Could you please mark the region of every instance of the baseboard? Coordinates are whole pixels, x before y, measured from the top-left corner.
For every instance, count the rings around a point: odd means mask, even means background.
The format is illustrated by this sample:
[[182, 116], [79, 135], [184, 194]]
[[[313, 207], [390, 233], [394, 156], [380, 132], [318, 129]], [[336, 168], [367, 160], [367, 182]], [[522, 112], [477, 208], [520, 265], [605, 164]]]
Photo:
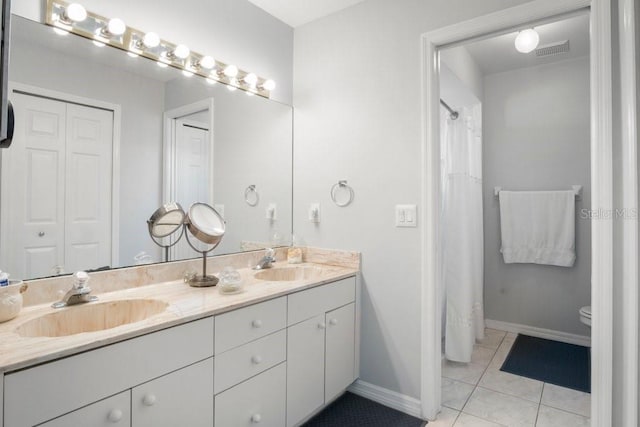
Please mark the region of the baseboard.
[[415, 398], [368, 383], [359, 379], [349, 387], [348, 391], [399, 411], [418, 418], [422, 419], [421, 412], [421, 404], [420, 400]]
[[488, 328], [515, 333], [521, 333], [527, 335], [566, 343], [584, 346], [591, 347], [591, 338], [588, 336], [574, 334], [558, 331], [530, 326], [494, 320], [486, 319], [484, 324]]

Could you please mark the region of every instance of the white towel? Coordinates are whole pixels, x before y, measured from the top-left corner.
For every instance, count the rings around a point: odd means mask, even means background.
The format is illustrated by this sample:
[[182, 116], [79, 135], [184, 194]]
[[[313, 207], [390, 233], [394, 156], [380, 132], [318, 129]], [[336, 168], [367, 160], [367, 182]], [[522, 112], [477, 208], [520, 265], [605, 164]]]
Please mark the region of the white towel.
[[501, 223], [502, 245], [501, 250], [505, 263], [533, 263], [569, 267], [573, 266], [576, 257], [575, 252], [575, 193], [571, 191], [530, 191], [526, 192], [500, 191], [499, 196]]

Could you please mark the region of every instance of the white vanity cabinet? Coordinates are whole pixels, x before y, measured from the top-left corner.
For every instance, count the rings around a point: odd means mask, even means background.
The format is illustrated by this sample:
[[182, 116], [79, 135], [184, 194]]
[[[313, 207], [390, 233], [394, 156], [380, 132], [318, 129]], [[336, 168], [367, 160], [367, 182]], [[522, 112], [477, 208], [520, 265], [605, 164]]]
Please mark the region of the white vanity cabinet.
[[336, 397], [355, 380], [355, 278], [348, 278], [343, 280], [290, 295], [288, 303], [287, 358], [287, 426], [298, 425], [318, 409]]
[[62, 427], [81, 426], [104, 427], [131, 427], [130, 392], [128, 389], [127, 391], [94, 403], [48, 422], [40, 425], [40, 427]]
[[[213, 357], [214, 318], [210, 317], [170, 328], [107, 346], [4, 375], [4, 427], [30, 427], [59, 417], [89, 408], [95, 403], [133, 388], [157, 378], [159, 384], [175, 375], [185, 375], [191, 379], [190, 371], [181, 369]], [[209, 411], [213, 413], [213, 377], [209, 373], [208, 384]], [[197, 405], [197, 409], [201, 408], [201, 401], [186, 401], [180, 401], [184, 405]], [[83, 422], [79, 424], [65, 423], [65, 427], [84, 427], [90, 425]], [[154, 424], [159, 426], [172, 424]]]
[[132, 412], [132, 425], [136, 427], [172, 427], [176, 426], [205, 427], [211, 427], [213, 423], [213, 360], [212, 357], [133, 388], [131, 392]]

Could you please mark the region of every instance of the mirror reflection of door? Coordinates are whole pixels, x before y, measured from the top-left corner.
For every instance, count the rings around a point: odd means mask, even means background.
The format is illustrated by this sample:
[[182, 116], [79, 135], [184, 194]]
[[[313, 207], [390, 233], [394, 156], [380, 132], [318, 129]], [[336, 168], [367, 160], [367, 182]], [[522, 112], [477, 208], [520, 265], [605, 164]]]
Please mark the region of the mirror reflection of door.
[[112, 111], [21, 93], [13, 93], [12, 100], [16, 114], [15, 137], [13, 146], [3, 154], [2, 186], [3, 200], [7, 205], [2, 211], [9, 221], [3, 221], [2, 238], [2, 269], [10, 273], [16, 279], [48, 276], [54, 274], [111, 265], [112, 241], [111, 243], [113, 119]]
[[[175, 120], [175, 147], [176, 171], [175, 175], [176, 185], [176, 201], [182, 205], [185, 210], [189, 209], [192, 203], [197, 202], [212, 203], [211, 197], [212, 187], [210, 179], [212, 175], [211, 166], [211, 148], [209, 142], [208, 110], [193, 114]], [[193, 258], [198, 255], [189, 246], [186, 239], [181, 239], [176, 246], [175, 259]], [[191, 243], [198, 249], [205, 250], [208, 246], [192, 238]]]

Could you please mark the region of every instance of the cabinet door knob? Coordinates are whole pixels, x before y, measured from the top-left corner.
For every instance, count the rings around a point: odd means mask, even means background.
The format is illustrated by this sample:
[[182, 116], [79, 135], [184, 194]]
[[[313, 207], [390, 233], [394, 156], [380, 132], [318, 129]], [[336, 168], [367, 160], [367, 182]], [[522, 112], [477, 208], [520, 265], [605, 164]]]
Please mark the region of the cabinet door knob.
[[153, 394], [148, 394], [143, 397], [143, 404], [147, 406], [153, 406], [156, 402], [156, 396]]
[[336, 325], [338, 322], [338, 320], [334, 318], [329, 321], [330, 325]]
[[38, 233], [39, 238], [40, 237], [41, 237], [45, 236], [45, 232], [41, 231]]
[[107, 418], [109, 422], [115, 423], [119, 422], [122, 418], [123, 414], [121, 410], [117, 409], [112, 409], [108, 414]]
[[252, 415], [251, 420], [254, 423], [259, 423], [261, 420], [261, 416], [259, 413], [257, 414]]
[[255, 328], [260, 328], [262, 325], [262, 321], [258, 319], [252, 321], [252, 326]]
[[320, 329], [324, 329], [326, 328], [326, 324], [323, 322], [322, 322], [318, 324], [318, 328]]
[[261, 356], [257, 355], [256, 355], [252, 357], [251, 360], [253, 364], [260, 364], [262, 361], [263, 360]]

